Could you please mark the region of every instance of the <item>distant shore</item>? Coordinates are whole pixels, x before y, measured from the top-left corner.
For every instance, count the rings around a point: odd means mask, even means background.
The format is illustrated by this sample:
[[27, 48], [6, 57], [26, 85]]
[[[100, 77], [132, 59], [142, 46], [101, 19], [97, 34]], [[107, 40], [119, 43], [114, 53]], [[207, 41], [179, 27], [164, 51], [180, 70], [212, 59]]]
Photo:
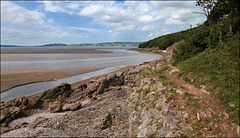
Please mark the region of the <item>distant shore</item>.
[[85, 73], [96, 71], [104, 68], [90, 68], [88, 69], [64, 69], [46, 70], [28, 70], [10, 71], [1, 71], [1, 92], [2, 92], [15, 87], [18, 86], [36, 82], [49, 81], [57, 79], [61, 79], [70, 77], [76, 75], [80, 74]]
[[111, 52], [106, 51], [102, 51], [95, 49], [47, 49], [49, 50], [44, 49], [46, 50], [30, 51], [24, 51], [18, 50], [20, 51], [7, 50], [3, 50], [2, 49], [1, 54], [102, 54], [113, 53]]

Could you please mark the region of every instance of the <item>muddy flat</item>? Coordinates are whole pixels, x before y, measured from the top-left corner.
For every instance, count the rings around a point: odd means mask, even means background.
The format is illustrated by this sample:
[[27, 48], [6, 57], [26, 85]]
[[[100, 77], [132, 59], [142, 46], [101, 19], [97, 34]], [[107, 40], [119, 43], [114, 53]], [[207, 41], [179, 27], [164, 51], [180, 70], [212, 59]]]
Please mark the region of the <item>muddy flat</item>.
[[91, 68], [87, 69], [64, 69], [46, 70], [28, 70], [10, 71], [1, 71], [1, 92], [17, 86], [18, 86], [31, 83], [44, 81], [48, 81], [52, 80], [61, 79], [69, 77], [80, 74], [85, 73], [96, 71], [101, 69], [103, 68]]
[[17, 51], [9, 50], [3, 50], [2, 49], [1, 54], [102, 54], [113, 53], [111, 52], [106, 51], [102, 51], [95, 49], [46, 49], [44, 50], [39, 50], [35, 51], [33, 50], [29, 51], [21, 50]]

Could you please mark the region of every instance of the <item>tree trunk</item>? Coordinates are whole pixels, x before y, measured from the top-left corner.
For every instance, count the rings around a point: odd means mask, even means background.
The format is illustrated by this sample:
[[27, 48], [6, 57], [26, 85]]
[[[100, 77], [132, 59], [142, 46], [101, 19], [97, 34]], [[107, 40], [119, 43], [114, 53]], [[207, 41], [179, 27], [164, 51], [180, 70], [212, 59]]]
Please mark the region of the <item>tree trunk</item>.
[[219, 39], [221, 45], [222, 43], [222, 24], [220, 24], [220, 34]]
[[234, 16], [230, 15], [230, 23], [229, 32], [232, 32], [233, 21], [233, 17]]

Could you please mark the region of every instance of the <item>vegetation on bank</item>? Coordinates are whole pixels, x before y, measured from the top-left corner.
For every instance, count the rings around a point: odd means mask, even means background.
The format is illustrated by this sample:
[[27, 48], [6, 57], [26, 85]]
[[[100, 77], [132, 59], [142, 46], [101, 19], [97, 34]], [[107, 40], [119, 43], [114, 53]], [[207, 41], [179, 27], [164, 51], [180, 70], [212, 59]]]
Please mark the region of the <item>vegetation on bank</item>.
[[180, 68], [181, 72], [179, 76], [184, 78], [186, 80], [192, 80], [197, 86], [204, 85], [213, 94], [218, 96], [220, 100], [224, 101], [230, 110], [234, 112], [236, 116], [240, 117], [239, 116], [239, 72], [240, 71], [239, 64], [239, 46], [240, 42], [239, 38], [240, 34], [240, 25], [239, 7], [240, 3], [236, 0], [219, 0], [215, 2], [210, 0], [198, 0], [196, 5], [204, 9], [211, 7], [209, 14], [206, 14], [207, 18], [207, 21], [197, 27], [193, 28], [183, 31], [167, 35], [161, 36], [152, 40], [143, 43], [138, 46], [141, 48], [148, 48], [157, 47], [161, 49], [165, 49], [173, 44], [182, 41], [175, 48], [173, 55], [173, 60], [172, 64]]

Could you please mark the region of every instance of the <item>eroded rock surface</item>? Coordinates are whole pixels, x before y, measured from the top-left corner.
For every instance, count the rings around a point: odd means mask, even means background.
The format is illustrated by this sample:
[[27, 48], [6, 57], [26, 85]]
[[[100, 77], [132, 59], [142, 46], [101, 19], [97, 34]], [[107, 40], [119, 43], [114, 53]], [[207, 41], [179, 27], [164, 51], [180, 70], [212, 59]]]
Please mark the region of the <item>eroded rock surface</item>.
[[[31, 137], [38, 136], [51, 137], [49, 136], [60, 137], [77, 137], [81, 136], [94, 137], [104, 137], [108, 136], [117, 137], [132, 137], [137, 136], [141, 137], [156, 136], [160, 137], [171, 136], [179, 136], [192, 129], [185, 122], [182, 114], [180, 111], [174, 110], [174, 100], [169, 101], [169, 89], [160, 82], [158, 78], [143, 77], [142, 73], [144, 72], [151, 73], [162, 69], [162, 65], [159, 63], [157, 64], [147, 64], [131, 68], [125, 71], [109, 74], [94, 78], [87, 83], [81, 85], [75, 89], [71, 89], [70, 85], [65, 83], [44, 92], [39, 96], [35, 98], [35, 102], [31, 101], [25, 102], [22, 101], [20, 105], [26, 105], [29, 103], [36, 106], [31, 106], [23, 110], [29, 115], [18, 119], [18, 124], [14, 126], [3, 127], [9, 130], [0, 136], [26, 136]], [[31, 117], [37, 114], [29, 114], [34, 111], [40, 114], [31, 121], [25, 122], [26, 120], [30, 120]], [[61, 114], [55, 112], [61, 112]]]

